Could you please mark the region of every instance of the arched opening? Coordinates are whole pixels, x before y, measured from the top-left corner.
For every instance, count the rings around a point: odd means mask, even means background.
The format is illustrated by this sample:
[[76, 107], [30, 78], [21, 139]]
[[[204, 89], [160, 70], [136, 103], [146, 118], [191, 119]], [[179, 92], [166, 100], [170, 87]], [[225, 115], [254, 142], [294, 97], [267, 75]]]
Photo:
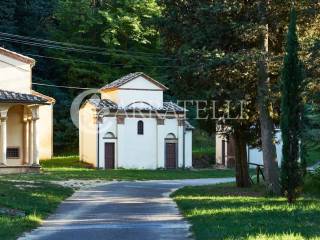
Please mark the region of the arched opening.
[[139, 120], [137, 124], [137, 134], [139, 135], [143, 135], [144, 133], [144, 122], [141, 120]]
[[106, 139], [114, 139], [117, 137], [113, 134], [115, 133], [109, 132], [107, 132], [104, 136], [103, 138]]
[[104, 136], [103, 138], [105, 139], [104, 144], [104, 168], [107, 169], [113, 169], [115, 168], [116, 150], [116, 145], [117, 141], [116, 136], [113, 132], [107, 132]]
[[23, 164], [24, 140], [23, 142], [24, 136], [23, 120], [24, 116], [24, 106], [20, 105], [17, 105], [12, 107], [8, 110], [7, 117], [7, 164], [10, 165], [19, 165]]
[[168, 169], [176, 169], [178, 165], [178, 142], [176, 137], [175, 134], [171, 133], [170, 133], [166, 136], [165, 141], [165, 168]]
[[166, 139], [169, 139], [167, 140], [172, 139], [176, 139], [176, 138], [175, 134], [171, 133], [169, 133], [166, 137]]
[[129, 104], [124, 108], [128, 109], [151, 109], [149, 110], [153, 109], [152, 105], [146, 102], [142, 101], [138, 101], [136, 102], [132, 102], [134, 103]]

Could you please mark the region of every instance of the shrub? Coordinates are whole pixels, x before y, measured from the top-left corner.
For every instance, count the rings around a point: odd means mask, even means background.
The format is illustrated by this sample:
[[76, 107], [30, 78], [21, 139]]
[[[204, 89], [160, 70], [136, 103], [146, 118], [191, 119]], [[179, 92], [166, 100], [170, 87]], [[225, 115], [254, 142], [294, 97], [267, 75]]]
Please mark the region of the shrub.
[[308, 194], [317, 195], [315, 196], [320, 196], [320, 168], [319, 168], [313, 173], [311, 173], [306, 176], [304, 186], [304, 192]]

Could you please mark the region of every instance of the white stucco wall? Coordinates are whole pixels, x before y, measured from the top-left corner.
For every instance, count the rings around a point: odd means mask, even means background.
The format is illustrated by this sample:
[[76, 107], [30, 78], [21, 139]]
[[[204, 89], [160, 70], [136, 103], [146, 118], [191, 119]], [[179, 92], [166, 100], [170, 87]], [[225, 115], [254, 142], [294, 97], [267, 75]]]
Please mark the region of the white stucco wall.
[[185, 167], [187, 168], [191, 168], [192, 166], [192, 131], [186, 131], [185, 138]]
[[[102, 121], [99, 125], [100, 130], [99, 139], [99, 167], [104, 168], [105, 166], [105, 142], [111, 142], [115, 143], [115, 168], [138, 169], [150, 169], [165, 168], [165, 140], [168, 134], [174, 134], [178, 139], [178, 167], [183, 167], [183, 127], [178, 125], [178, 119], [167, 119], [164, 121], [164, 125], [158, 125], [156, 118], [137, 118], [129, 117], [125, 118], [124, 124], [118, 124], [116, 117], [104, 117]], [[186, 167], [192, 167], [192, 131], [188, 131], [185, 141], [186, 145], [185, 150], [185, 159]], [[144, 122], [144, 135], [137, 135], [137, 124], [140, 119]], [[116, 137], [115, 139], [105, 138], [107, 133], [111, 133]], [[83, 150], [87, 146], [82, 146]], [[79, 140], [82, 142], [85, 140]]]
[[183, 155], [184, 148], [183, 146], [184, 142], [184, 127], [182, 126], [178, 126], [178, 167], [181, 168], [183, 167], [184, 158], [183, 160], [184, 154]]
[[53, 105], [44, 105], [39, 107], [39, 119], [37, 125], [38, 123], [39, 131], [39, 146], [40, 144], [39, 153], [39, 158], [42, 159], [48, 159], [52, 158], [53, 154]]
[[31, 82], [32, 74], [31, 67], [30, 65], [13, 59], [0, 54], [0, 89], [6, 90], [9, 91], [13, 91], [22, 93], [26, 93], [30, 94], [31, 92]]
[[[99, 168], [105, 168], [105, 143], [109, 142], [114, 143], [115, 143], [115, 167], [117, 167], [118, 157], [118, 153], [117, 149], [118, 147], [117, 142], [118, 136], [117, 121], [116, 117], [104, 117], [101, 123], [99, 123], [99, 160], [97, 160], [99, 163]], [[111, 133], [117, 138], [115, 139], [110, 139], [106, 138], [107, 133]]]
[[[121, 126], [121, 124], [118, 126], [124, 130], [118, 133], [118, 148], [119, 154], [118, 163], [118, 167], [126, 168], [149, 169], [153, 169], [157, 168], [156, 162], [157, 156], [157, 147], [156, 128], [157, 126], [156, 119], [152, 118], [140, 119], [142, 118], [125, 118], [125, 124]], [[144, 123], [144, 135], [137, 135], [137, 122], [141, 119]]]
[[[215, 148], [216, 154], [216, 162], [217, 164], [221, 164], [223, 163], [222, 160], [222, 146], [223, 142], [222, 141], [224, 140], [224, 136], [223, 136], [218, 133], [216, 133], [216, 150]], [[226, 144], [225, 142], [225, 149], [227, 149]]]
[[165, 166], [165, 138], [167, 130], [166, 129], [165, 125], [157, 125], [156, 133], [157, 137], [157, 160], [156, 158], [157, 164], [157, 168], [164, 168]]
[[125, 84], [118, 89], [110, 91], [111, 90], [106, 90], [101, 92], [101, 99], [109, 99], [116, 103], [121, 107], [125, 107], [130, 104], [136, 102], [145, 102], [153, 106], [158, 107], [162, 107], [163, 101], [163, 93], [162, 89], [142, 77], [133, 80]]
[[91, 104], [86, 104], [80, 109], [79, 114], [79, 146], [80, 160], [91, 164], [95, 167], [97, 167], [97, 126], [94, 117], [94, 110]]
[[[251, 148], [247, 145], [248, 162], [263, 165], [263, 155], [261, 149], [255, 148]], [[222, 144], [223, 136], [222, 136], [217, 133], [216, 136], [216, 161], [218, 164], [222, 164]], [[278, 163], [279, 167], [281, 166], [282, 152], [281, 132], [277, 129], [276, 135], [276, 139], [277, 145], [276, 143], [276, 148]], [[250, 168], [255, 168], [255, 166], [250, 164]], [[225, 148], [227, 152], [227, 143], [225, 143]]]
[[[3, 90], [12, 91], [20, 93], [33, 94], [32, 89], [32, 67], [30, 64], [19, 61], [12, 57], [5, 56], [0, 53], [0, 89]], [[52, 105], [44, 105], [39, 107], [39, 119], [37, 122], [38, 127], [39, 147], [39, 155], [40, 159], [48, 159], [52, 157], [53, 151], [53, 112]], [[22, 117], [23, 113], [19, 113], [21, 116], [16, 115], [13, 119], [8, 120], [8, 124], [9, 130], [8, 135], [10, 139], [8, 145], [10, 147], [15, 145], [20, 147], [20, 154], [22, 158], [23, 154], [23, 142], [24, 140], [22, 132], [23, 132], [22, 125]], [[16, 164], [22, 164], [22, 159], [17, 160], [18, 159], [12, 160], [10, 158], [10, 162], [16, 162]], [[21, 105], [17, 104], [17, 108], [22, 108]]]
[[[261, 150], [257, 148], [249, 148], [248, 146], [248, 161], [252, 163], [263, 165], [263, 154]], [[281, 166], [282, 154], [282, 146], [281, 135], [281, 131], [279, 130], [277, 130], [276, 135], [275, 134], [277, 145], [276, 143], [276, 148], [278, 164], [279, 168]], [[249, 167], [254, 168], [256, 167], [251, 165], [251, 166]]]
[[[164, 168], [165, 166], [165, 139], [170, 133], [176, 135], [174, 136], [178, 137], [178, 123], [177, 119], [165, 119], [164, 124], [165, 125], [158, 125], [158, 168]], [[183, 152], [178, 152], [178, 158], [182, 153]]]
[[121, 88], [142, 89], [140, 90], [161, 90], [161, 88], [142, 76], [140, 76], [135, 79], [131, 81], [128, 82], [120, 87]]

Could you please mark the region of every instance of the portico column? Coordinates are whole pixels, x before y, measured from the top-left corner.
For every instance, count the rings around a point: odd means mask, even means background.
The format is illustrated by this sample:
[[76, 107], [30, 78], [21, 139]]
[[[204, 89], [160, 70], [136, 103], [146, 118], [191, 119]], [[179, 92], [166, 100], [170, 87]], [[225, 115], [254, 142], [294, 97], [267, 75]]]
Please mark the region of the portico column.
[[1, 133], [0, 132], [1, 144], [1, 154], [0, 165], [6, 165], [7, 163], [7, 158], [6, 154], [7, 148], [7, 117], [1, 117], [1, 125], [0, 129]]
[[24, 164], [28, 164], [29, 162], [29, 124], [27, 120], [26, 119], [23, 123], [24, 135], [24, 151], [23, 162]]
[[33, 163], [33, 127], [31, 120], [28, 120], [28, 127], [29, 125], [28, 130], [29, 130], [28, 139], [28, 156], [29, 164], [32, 165]]
[[33, 131], [33, 165], [39, 165], [39, 141], [38, 130], [38, 126], [37, 122], [38, 118], [34, 118], [32, 119]]

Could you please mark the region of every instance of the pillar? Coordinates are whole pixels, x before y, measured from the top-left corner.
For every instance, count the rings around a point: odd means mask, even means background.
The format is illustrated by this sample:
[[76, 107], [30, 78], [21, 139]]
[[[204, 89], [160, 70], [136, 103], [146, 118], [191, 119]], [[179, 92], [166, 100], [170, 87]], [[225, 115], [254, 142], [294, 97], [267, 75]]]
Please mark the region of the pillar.
[[31, 166], [33, 163], [33, 128], [32, 121], [30, 120], [28, 120], [28, 132], [29, 130], [28, 139], [28, 158], [29, 162], [28, 162]]
[[0, 132], [1, 144], [1, 148], [0, 161], [0, 165], [6, 165], [7, 163], [7, 158], [6, 154], [7, 150], [7, 117], [1, 117], [1, 124], [0, 128], [1, 134]]
[[39, 145], [38, 126], [37, 122], [38, 118], [34, 118], [32, 119], [33, 131], [33, 165], [39, 165]]
[[29, 123], [26, 119], [23, 123], [24, 139], [24, 149], [23, 154], [24, 152], [23, 158], [23, 162], [24, 164], [28, 164], [29, 162]]

